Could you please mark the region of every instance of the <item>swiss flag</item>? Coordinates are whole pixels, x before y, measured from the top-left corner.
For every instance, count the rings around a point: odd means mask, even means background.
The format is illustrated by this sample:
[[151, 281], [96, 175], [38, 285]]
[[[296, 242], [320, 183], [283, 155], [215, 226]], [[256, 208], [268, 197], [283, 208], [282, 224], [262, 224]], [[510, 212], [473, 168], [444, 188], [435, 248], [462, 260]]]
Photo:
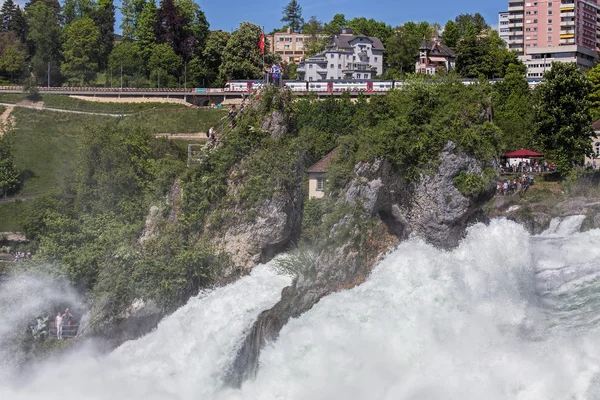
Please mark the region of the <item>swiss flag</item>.
[[265, 37], [264, 32], [262, 32], [261, 37], [259, 43], [259, 47], [261, 51], [261, 54], [264, 54], [265, 50]]

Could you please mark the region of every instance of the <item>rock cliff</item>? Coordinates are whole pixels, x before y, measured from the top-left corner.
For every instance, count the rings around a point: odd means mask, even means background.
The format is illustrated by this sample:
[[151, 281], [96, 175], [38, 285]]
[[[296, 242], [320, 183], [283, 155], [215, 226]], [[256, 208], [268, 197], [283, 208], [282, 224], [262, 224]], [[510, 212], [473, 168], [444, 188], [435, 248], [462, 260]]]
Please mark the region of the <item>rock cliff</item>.
[[[314, 273], [297, 277], [291, 286], [283, 290], [281, 300], [271, 309], [263, 312], [256, 321], [241, 347], [230, 371], [228, 382], [233, 386], [239, 386], [244, 380], [253, 378], [258, 370], [258, 362], [261, 349], [266, 343], [276, 340], [281, 329], [289, 319], [297, 317], [308, 310], [323, 297], [334, 292], [353, 287], [363, 282], [381, 255], [401, 240], [413, 234], [434, 245], [444, 248], [451, 248], [457, 245], [469, 224], [485, 218], [481, 208], [494, 196], [494, 186], [491, 182], [487, 190], [475, 196], [464, 196], [454, 185], [453, 179], [462, 171], [474, 174], [481, 174], [486, 166], [469, 155], [458, 151], [453, 143], [448, 143], [439, 155], [440, 162], [434, 174], [423, 173], [418, 182], [408, 182], [402, 173], [385, 160], [358, 164], [355, 169], [355, 177], [345, 188], [339, 201], [359, 205], [362, 209], [362, 215], [345, 218], [332, 229], [331, 236], [345, 229], [350, 229], [341, 243], [323, 250], [316, 259]], [[365, 224], [357, 223], [356, 219], [371, 222], [365, 231]]]

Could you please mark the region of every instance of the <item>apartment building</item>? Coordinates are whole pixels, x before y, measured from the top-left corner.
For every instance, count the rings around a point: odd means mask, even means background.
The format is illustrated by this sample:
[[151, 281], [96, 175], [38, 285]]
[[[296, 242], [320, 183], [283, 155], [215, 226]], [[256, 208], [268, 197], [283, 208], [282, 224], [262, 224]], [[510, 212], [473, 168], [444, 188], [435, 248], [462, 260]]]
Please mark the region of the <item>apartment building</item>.
[[597, 53], [599, 42], [598, 33], [600, 26], [598, 19], [600, 15], [600, 5], [597, 0], [550, 0], [543, 1], [509, 0], [508, 15], [508, 38], [507, 42], [510, 49], [518, 52], [523, 62], [528, 66], [528, 77], [540, 77], [553, 61], [574, 62], [583, 70], [593, 67], [598, 57]]
[[305, 53], [312, 39], [311, 35], [291, 32], [288, 28], [288, 32], [277, 32], [269, 38], [270, 40], [270, 48], [271, 52], [279, 54], [284, 62], [291, 63], [298, 63], [305, 58]]
[[372, 79], [377, 75], [383, 74], [383, 59], [384, 47], [380, 39], [363, 35], [354, 35], [351, 29], [344, 29], [341, 34], [334, 36], [324, 51], [300, 63], [297, 70], [298, 80], [311, 81], [343, 79]]
[[510, 29], [508, 26], [510, 22], [509, 13], [508, 11], [499, 13], [498, 30], [499, 35], [501, 39], [507, 43], [509, 39], [510, 35]]

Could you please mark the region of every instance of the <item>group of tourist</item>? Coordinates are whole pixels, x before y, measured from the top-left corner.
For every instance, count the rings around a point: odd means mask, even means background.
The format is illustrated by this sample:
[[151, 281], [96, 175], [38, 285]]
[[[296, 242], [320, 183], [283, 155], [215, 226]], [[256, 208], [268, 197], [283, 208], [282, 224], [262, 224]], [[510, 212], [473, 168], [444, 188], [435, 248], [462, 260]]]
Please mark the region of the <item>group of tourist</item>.
[[522, 175], [521, 177], [510, 179], [501, 180], [497, 184], [496, 196], [511, 196], [521, 191], [526, 192], [529, 187], [534, 184], [534, 179], [532, 175]]
[[71, 328], [73, 315], [70, 313], [67, 307], [64, 312], [65, 313], [58, 312], [54, 322], [54, 326], [56, 330], [57, 339], [63, 339], [63, 327], [66, 325], [69, 331], [68, 333], [68, 337], [72, 336]]
[[521, 161], [517, 164], [511, 164], [507, 159], [504, 171], [504, 173], [529, 173], [552, 172], [556, 172], [556, 167], [555, 163], [549, 163], [546, 161], [539, 161], [529, 160]]
[[32, 258], [32, 254], [30, 252], [24, 253], [26, 252], [17, 252], [13, 254], [12, 253], [12, 257], [14, 262], [18, 262], [23, 260], [30, 259]]

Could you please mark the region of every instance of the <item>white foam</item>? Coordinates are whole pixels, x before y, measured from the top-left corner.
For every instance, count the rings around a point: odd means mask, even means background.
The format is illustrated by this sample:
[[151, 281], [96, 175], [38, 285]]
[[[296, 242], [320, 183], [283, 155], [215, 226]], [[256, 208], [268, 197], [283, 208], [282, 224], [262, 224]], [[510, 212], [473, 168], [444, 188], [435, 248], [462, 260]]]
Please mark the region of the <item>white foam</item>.
[[574, 220], [554, 222], [551, 234], [531, 238], [522, 227], [505, 219], [492, 221], [489, 226], [475, 225], [456, 251], [444, 252], [415, 239], [404, 243], [381, 262], [363, 285], [325, 297], [306, 313], [285, 325], [278, 341], [263, 349], [258, 377], [238, 390], [222, 388], [222, 377], [249, 327], [260, 312], [278, 301], [280, 290], [290, 281], [263, 268], [233, 284], [198, 297], [161, 323], [157, 330], [143, 338], [122, 346], [106, 358], [81, 354], [67, 365], [44, 366], [32, 382], [22, 389], [6, 391], [10, 399], [170, 399], [252, 399], [321, 400], [330, 399], [451, 400], [512, 399], [523, 400], [590, 400], [600, 398], [600, 345], [598, 341], [600, 314], [600, 231], [576, 233]]

